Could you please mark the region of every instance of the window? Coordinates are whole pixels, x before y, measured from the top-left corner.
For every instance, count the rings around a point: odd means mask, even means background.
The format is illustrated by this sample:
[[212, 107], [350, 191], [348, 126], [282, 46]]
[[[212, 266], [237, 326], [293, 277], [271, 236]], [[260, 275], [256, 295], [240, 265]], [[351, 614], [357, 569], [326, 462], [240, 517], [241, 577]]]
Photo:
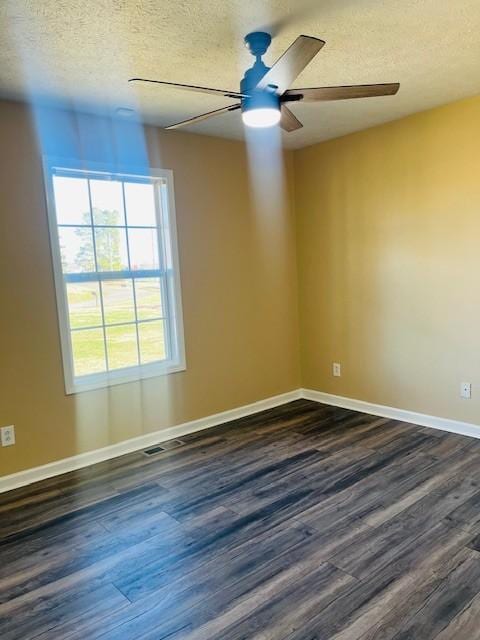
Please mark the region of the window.
[[173, 184], [171, 171], [153, 171], [149, 176], [125, 173], [110, 173], [103, 168], [87, 171], [46, 159], [47, 198], [66, 387], [67, 394], [185, 369], [183, 334], [173, 198]]

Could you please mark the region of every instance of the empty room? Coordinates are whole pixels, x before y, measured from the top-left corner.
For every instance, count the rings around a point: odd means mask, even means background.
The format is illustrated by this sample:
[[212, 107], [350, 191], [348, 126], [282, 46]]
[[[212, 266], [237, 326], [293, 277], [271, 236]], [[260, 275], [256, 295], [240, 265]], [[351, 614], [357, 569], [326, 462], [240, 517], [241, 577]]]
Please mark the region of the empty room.
[[480, 2], [471, 0], [1, 0], [0, 17], [0, 640], [480, 640]]

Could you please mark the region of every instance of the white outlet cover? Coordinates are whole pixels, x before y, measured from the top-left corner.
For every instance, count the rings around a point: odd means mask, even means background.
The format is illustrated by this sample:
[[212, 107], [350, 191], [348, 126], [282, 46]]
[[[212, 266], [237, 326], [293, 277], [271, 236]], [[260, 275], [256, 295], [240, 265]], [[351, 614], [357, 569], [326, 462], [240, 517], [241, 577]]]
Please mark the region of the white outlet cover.
[[333, 364], [332, 362], [332, 368], [333, 376], [338, 377], [342, 376], [341, 375], [341, 364], [339, 363], [334, 362]]
[[464, 382], [462, 383], [461, 384], [461, 397], [466, 399], [470, 399], [471, 397], [471, 383]]
[[1, 439], [1, 443], [2, 447], [11, 446], [15, 444], [15, 432], [14, 425], [10, 425], [1, 428], [0, 431]]

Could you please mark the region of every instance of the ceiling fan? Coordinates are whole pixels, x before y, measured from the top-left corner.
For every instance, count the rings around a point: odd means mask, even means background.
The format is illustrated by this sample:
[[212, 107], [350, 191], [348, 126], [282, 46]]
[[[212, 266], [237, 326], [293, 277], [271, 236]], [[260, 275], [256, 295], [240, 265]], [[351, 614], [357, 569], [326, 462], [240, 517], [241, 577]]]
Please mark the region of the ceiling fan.
[[295, 131], [303, 126], [287, 106], [288, 103], [303, 101], [327, 101], [393, 95], [398, 93], [400, 83], [289, 89], [290, 85], [322, 48], [326, 42], [315, 37], [300, 35], [275, 63], [271, 68], [267, 67], [261, 59], [271, 43], [271, 35], [265, 32], [252, 32], [246, 36], [244, 40], [247, 47], [256, 60], [252, 67], [247, 70], [240, 84], [239, 92], [140, 78], [132, 78], [128, 82], [137, 83], [151, 83], [189, 91], [200, 92], [240, 100], [236, 103], [169, 125], [165, 129], [175, 129], [202, 121], [227, 112], [241, 109], [243, 123], [250, 127], [268, 127], [278, 124], [287, 132]]

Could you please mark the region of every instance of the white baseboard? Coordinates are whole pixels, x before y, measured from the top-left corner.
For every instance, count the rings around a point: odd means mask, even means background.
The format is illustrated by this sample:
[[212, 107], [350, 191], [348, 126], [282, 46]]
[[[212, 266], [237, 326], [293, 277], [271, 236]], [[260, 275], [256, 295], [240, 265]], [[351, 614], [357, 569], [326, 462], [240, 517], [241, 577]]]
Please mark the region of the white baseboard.
[[372, 403], [350, 398], [308, 389], [301, 389], [301, 397], [307, 399], [330, 405], [344, 408], [410, 423], [435, 429], [476, 438], [480, 438], [480, 425], [453, 420], [430, 415]]
[[164, 429], [142, 435], [125, 441], [92, 451], [83, 453], [44, 465], [9, 475], [0, 478], [0, 493], [4, 492], [85, 467], [110, 459], [150, 447], [160, 442], [176, 438], [251, 415], [264, 410], [276, 407], [291, 401], [301, 398], [301, 390], [299, 389], [226, 411]]
[[411, 423], [422, 426], [476, 438], [480, 438], [480, 425], [452, 420], [382, 405], [308, 389], [299, 389], [275, 396], [240, 407], [150, 433], [96, 450], [80, 454], [44, 465], [9, 475], [0, 478], [0, 493], [4, 492], [97, 463], [150, 447], [160, 442], [179, 437], [225, 423], [302, 398], [322, 403]]

